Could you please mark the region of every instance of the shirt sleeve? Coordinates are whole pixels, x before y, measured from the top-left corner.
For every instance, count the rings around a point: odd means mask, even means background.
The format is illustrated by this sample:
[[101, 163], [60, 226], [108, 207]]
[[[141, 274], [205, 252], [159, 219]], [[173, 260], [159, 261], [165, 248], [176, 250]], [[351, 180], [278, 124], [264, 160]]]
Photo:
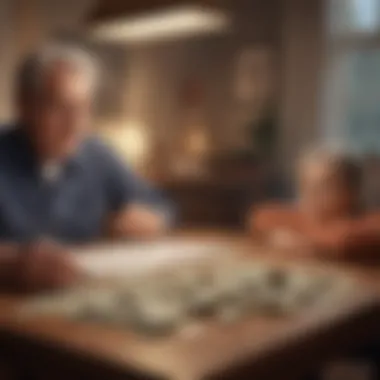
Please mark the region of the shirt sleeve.
[[339, 258], [352, 259], [371, 259], [380, 254], [380, 218], [370, 216], [353, 221], [342, 222], [335, 225], [316, 226], [308, 231], [308, 236], [314, 244], [316, 248], [320, 248], [322, 255], [325, 251], [327, 255], [331, 255]]
[[142, 178], [131, 170], [127, 165], [123, 163], [121, 159], [107, 147], [103, 148], [102, 163], [105, 173], [104, 178], [108, 204], [111, 212], [117, 212], [130, 203], [136, 203], [145, 205], [159, 212], [162, 212], [167, 218], [169, 223], [173, 223], [175, 218], [175, 209], [173, 205], [164, 194], [147, 181]]

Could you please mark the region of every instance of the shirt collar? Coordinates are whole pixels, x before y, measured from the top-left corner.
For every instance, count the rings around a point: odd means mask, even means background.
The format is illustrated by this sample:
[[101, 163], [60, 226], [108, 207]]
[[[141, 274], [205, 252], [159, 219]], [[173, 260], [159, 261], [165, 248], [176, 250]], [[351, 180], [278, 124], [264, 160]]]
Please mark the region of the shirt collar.
[[[35, 170], [40, 174], [45, 170], [38, 161], [36, 153], [31, 141], [27, 133], [23, 127], [20, 126], [15, 129], [15, 136], [16, 140], [20, 147], [20, 151], [22, 159]], [[69, 173], [69, 174], [73, 173], [74, 174], [83, 170], [85, 166], [86, 158], [87, 145], [87, 141], [83, 141], [74, 154], [63, 162], [59, 163], [52, 164], [61, 168], [62, 168], [61, 172], [63, 171]], [[49, 167], [49, 162], [46, 167]]]

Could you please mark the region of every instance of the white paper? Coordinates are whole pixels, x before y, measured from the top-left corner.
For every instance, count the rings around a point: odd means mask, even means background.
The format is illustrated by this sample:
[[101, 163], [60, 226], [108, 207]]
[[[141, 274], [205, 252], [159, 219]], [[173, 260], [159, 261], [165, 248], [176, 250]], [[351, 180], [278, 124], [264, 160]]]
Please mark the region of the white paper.
[[214, 255], [222, 255], [225, 251], [225, 247], [219, 243], [207, 242], [203, 242], [195, 243], [191, 241], [181, 240], [183, 241], [143, 243], [117, 243], [101, 245], [94, 247], [82, 249], [76, 253], [77, 265], [87, 273], [93, 276], [110, 276], [126, 274], [140, 271], [145, 271], [156, 267], [178, 262], [196, 260], [200, 258], [212, 257]]

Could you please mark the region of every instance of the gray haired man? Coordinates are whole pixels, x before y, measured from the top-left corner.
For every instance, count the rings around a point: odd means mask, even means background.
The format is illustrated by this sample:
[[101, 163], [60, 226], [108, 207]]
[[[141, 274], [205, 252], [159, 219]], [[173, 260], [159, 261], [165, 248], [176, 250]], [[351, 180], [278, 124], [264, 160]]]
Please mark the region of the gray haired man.
[[108, 148], [91, 136], [92, 113], [98, 78], [96, 63], [90, 54], [79, 48], [65, 45], [47, 46], [26, 59], [20, 70], [17, 89], [18, 123], [0, 136], [0, 281], [5, 285], [13, 285], [36, 289], [69, 284], [77, 278], [78, 273], [70, 258], [70, 251], [61, 244], [74, 244], [90, 242], [99, 239], [105, 231], [117, 237], [148, 238], [164, 232], [168, 226], [171, 216], [170, 208], [162, 196], [147, 183], [138, 177], [115, 157]]

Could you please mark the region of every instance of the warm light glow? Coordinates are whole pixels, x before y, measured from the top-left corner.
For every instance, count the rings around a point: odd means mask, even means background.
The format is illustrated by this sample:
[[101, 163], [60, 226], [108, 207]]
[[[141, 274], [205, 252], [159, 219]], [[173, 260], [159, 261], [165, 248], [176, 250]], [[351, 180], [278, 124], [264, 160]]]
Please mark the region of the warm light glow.
[[170, 163], [173, 174], [183, 177], [200, 177], [208, 174], [207, 165], [205, 165], [205, 159], [209, 151], [209, 142], [207, 134], [204, 132], [204, 128], [200, 127], [194, 127], [185, 135], [184, 150], [179, 158]]
[[203, 8], [194, 6], [183, 6], [138, 17], [128, 17], [103, 23], [95, 26], [91, 34], [98, 40], [109, 41], [127, 42], [132, 43], [165, 39], [172, 38], [180, 38], [187, 37], [192, 35], [214, 33], [226, 30], [229, 24], [229, 20], [225, 14], [216, 10], [207, 10]]
[[125, 130], [121, 134], [119, 142], [121, 148], [134, 164], [138, 165], [145, 161], [147, 154], [147, 137], [145, 132], [142, 128], [132, 126], [126, 126]]
[[107, 126], [102, 132], [102, 134], [122, 157], [123, 157], [134, 166], [143, 166], [148, 157], [150, 145], [146, 129], [138, 123], [134, 122], [123, 122], [116, 125]]
[[207, 137], [203, 131], [198, 129], [193, 129], [187, 137], [187, 145], [188, 151], [194, 158], [197, 157], [203, 156], [207, 152], [208, 148], [208, 144]]

